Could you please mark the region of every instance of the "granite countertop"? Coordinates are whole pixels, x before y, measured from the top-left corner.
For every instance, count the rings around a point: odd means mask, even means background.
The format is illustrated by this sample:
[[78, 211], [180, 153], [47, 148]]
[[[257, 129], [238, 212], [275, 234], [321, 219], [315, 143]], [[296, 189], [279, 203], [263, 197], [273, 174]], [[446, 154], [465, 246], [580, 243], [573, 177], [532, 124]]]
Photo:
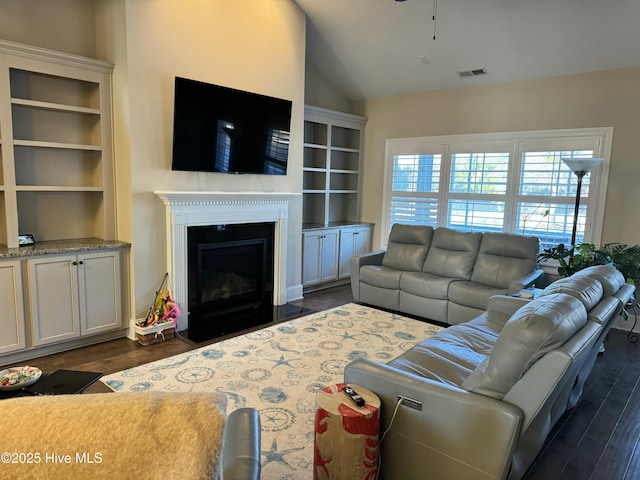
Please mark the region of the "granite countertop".
[[314, 224], [303, 224], [302, 231], [319, 230], [324, 229], [345, 227], [364, 226], [372, 226], [375, 224], [368, 222], [332, 222], [328, 225]]
[[35, 245], [12, 248], [8, 248], [4, 245], [0, 245], [0, 259], [56, 254], [72, 253], [97, 250], [127, 248], [132, 247], [130, 243], [114, 240], [104, 240], [96, 238], [83, 238], [81, 239], [72, 239], [45, 241], [36, 241]]

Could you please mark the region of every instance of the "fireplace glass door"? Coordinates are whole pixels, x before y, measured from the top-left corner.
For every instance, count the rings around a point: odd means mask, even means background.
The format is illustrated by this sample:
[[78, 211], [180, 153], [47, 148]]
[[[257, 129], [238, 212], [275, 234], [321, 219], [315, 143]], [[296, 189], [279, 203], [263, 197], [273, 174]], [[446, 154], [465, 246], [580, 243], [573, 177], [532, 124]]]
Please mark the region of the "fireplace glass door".
[[207, 227], [197, 227], [189, 231], [189, 320], [188, 337], [200, 341], [240, 331], [253, 326], [271, 321], [273, 306], [273, 233], [273, 225], [231, 225]]
[[196, 290], [198, 294], [197, 307], [207, 306], [219, 309], [233, 308], [238, 305], [245, 307], [261, 304], [264, 289], [265, 253], [266, 240], [262, 239], [198, 245], [198, 269], [196, 279]]

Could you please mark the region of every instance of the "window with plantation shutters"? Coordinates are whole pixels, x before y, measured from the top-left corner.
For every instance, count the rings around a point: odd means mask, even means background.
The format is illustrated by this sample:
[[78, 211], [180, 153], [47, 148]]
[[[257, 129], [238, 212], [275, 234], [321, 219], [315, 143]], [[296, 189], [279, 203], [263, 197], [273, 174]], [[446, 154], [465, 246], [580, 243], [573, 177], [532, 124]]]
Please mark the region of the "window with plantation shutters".
[[396, 223], [444, 226], [465, 231], [496, 231], [538, 236], [543, 249], [562, 243], [570, 244], [578, 177], [563, 163], [562, 158], [605, 157], [605, 161], [583, 179], [578, 220], [578, 243], [586, 241], [598, 244], [601, 235], [612, 134], [612, 128], [587, 129], [476, 135], [461, 135], [404, 139], [388, 139], [387, 144], [385, 190], [383, 198], [383, 224], [381, 229], [381, 244], [385, 244], [391, 225]]
[[507, 197], [507, 191], [509, 164], [509, 151], [463, 152], [451, 153], [450, 160], [450, 180], [447, 192], [447, 206], [445, 226], [461, 230], [476, 231], [502, 231], [504, 227], [504, 216]]
[[[575, 201], [577, 190], [577, 176], [562, 162], [562, 158], [597, 157], [593, 150], [549, 150], [539, 151], [535, 150], [521, 152], [521, 167], [517, 203], [517, 220], [515, 233], [539, 236], [544, 249], [561, 243], [570, 244], [575, 208]], [[595, 171], [583, 178], [579, 210], [576, 243], [582, 243], [585, 239], [586, 227], [588, 223], [587, 212], [592, 201], [589, 194], [592, 177]]]
[[417, 224], [423, 224], [435, 226], [437, 222], [438, 198], [440, 179], [441, 154], [423, 154], [421, 155], [399, 155], [393, 158], [393, 177], [392, 194], [390, 207], [392, 223]]

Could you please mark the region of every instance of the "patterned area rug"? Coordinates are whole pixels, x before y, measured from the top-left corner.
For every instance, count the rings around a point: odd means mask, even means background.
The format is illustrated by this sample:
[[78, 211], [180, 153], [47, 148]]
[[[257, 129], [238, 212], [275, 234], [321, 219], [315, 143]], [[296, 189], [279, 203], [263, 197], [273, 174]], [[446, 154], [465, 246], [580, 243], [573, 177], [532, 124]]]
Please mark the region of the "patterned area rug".
[[315, 400], [315, 394], [325, 386], [342, 382], [344, 368], [353, 359], [364, 358], [385, 362], [399, 355], [420, 341], [440, 331], [440, 327], [394, 314], [355, 304], [348, 304], [333, 309], [313, 314], [204, 347], [199, 349], [103, 377], [102, 381], [115, 391], [211, 391], [225, 393], [228, 398], [228, 412], [244, 406], [258, 408], [262, 425], [262, 480], [312, 479]]

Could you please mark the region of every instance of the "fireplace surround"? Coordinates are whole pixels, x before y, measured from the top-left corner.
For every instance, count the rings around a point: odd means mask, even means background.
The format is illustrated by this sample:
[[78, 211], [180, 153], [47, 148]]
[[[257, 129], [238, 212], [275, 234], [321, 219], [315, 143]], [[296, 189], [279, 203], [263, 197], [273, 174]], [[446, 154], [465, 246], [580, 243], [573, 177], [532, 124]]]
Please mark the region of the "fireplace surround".
[[171, 281], [173, 298], [182, 308], [177, 327], [178, 331], [186, 330], [188, 326], [188, 276], [188, 228], [194, 226], [207, 226], [272, 222], [274, 226], [273, 231], [273, 306], [285, 305], [287, 301], [286, 269], [289, 202], [296, 196], [290, 193], [236, 192], [206, 192], [156, 191], [155, 193], [163, 202], [165, 210], [166, 248], [166, 265]]

